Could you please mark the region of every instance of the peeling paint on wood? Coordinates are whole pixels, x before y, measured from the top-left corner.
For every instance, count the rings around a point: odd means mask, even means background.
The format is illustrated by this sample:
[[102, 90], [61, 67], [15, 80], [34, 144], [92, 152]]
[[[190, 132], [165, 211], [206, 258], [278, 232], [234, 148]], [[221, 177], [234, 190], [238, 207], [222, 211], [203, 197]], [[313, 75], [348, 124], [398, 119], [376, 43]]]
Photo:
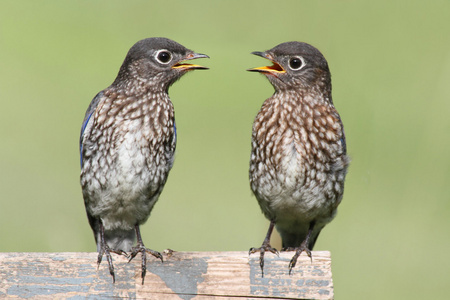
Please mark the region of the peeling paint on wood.
[[0, 298], [55, 299], [117, 298], [138, 299], [144, 298], [159, 299], [202, 299], [227, 298], [268, 299], [272, 298], [283, 299], [334, 299], [330, 252], [324, 251], [314, 251], [312, 264], [309, 257], [302, 255], [290, 276], [288, 272], [288, 265], [293, 253], [289, 252], [282, 252], [279, 257], [269, 254], [265, 255], [265, 274], [262, 278], [259, 263], [259, 255], [248, 256], [247, 252], [175, 252], [169, 257], [165, 254], [163, 263], [155, 259], [148, 258], [147, 273], [144, 285], [141, 284], [140, 258], [128, 263], [125, 257], [113, 255], [117, 283], [113, 284], [105, 261], [97, 268], [97, 253], [0, 253]]

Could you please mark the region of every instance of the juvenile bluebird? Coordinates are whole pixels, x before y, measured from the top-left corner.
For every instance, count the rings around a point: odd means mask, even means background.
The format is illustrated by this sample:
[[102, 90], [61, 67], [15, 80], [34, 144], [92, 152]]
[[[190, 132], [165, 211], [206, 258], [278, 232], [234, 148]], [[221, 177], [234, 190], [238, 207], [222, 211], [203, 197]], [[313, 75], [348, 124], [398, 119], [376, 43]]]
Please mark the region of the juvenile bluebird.
[[251, 248], [249, 254], [260, 252], [260, 265], [263, 273], [265, 251], [279, 254], [269, 243], [274, 225], [282, 237], [282, 250], [296, 251], [289, 264], [289, 274], [295, 265], [300, 254], [305, 251], [309, 257], [319, 234], [323, 227], [334, 218], [343, 196], [345, 178], [349, 162], [347, 154], [344, 130], [340, 116], [333, 104], [331, 90], [331, 76], [327, 62], [319, 50], [308, 44], [300, 42], [285, 42], [265, 52], [253, 52], [252, 54], [260, 56], [271, 61], [274, 65], [250, 69], [249, 71], [260, 72], [266, 76], [275, 89], [274, 94], [264, 102], [254, 121], [252, 133], [252, 146], [249, 175], [251, 188], [265, 216], [270, 222], [269, 230], [260, 248]]
[[176, 143], [176, 130], [173, 105], [168, 95], [168, 88], [184, 74], [192, 70], [209, 68], [181, 62], [198, 58], [208, 58], [208, 55], [195, 53], [176, 42], [165, 38], [147, 38], [136, 43], [129, 51], [114, 82], [107, 88], [97, 94], [89, 105], [82, 124], [80, 140], [81, 174], [80, 179], [88, 219], [96, 240], [99, 265], [105, 253], [108, 263], [110, 273], [115, 281], [114, 268], [110, 252], [126, 255], [131, 260], [140, 252], [142, 256], [142, 284], [146, 273], [146, 252], [163, 261], [162, 255], [158, 252], [145, 247], [141, 237], [139, 226], [146, 222], [166, 182], [169, 172], [173, 166]]

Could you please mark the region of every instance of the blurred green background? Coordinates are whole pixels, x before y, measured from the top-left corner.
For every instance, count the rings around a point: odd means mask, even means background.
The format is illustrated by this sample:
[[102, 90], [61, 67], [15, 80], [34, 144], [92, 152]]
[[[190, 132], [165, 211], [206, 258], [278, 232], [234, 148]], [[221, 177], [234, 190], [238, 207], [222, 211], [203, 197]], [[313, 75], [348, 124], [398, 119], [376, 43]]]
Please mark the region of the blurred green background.
[[333, 77], [333, 97], [344, 123], [352, 162], [347, 179], [345, 195], [337, 217], [321, 234], [314, 250], [331, 250], [336, 299], [443, 299], [450, 280], [450, 183], [450, 118], [450, 1], [440, 1], [144, 1], [4, 1], [0, 2], [0, 192], [0, 251], [95, 251], [94, 240], [85, 214], [79, 181], [78, 143], [80, 126], [86, 109], [94, 95], [113, 81], [129, 48], [138, 40], [154, 36], [168, 37], [196, 51], [210, 55], [211, 59], [197, 60], [211, 70], [191, 72], [169, 90], [175, 107], [178, 132], [176, 161], [166, 186], [149, 220], [141, 229], [147, 246], [160, 251], [167, 248], [189, 251], [245, 250], [261, 244], [268, 226], [247, 183], [252, 121], [263, 102], [274, 90], [263, 76], [244, 71], [268, 63], [249, 52], [266, 50], [282, 42], [294, 40], [305, 41], [319, 48], [328, 60]]

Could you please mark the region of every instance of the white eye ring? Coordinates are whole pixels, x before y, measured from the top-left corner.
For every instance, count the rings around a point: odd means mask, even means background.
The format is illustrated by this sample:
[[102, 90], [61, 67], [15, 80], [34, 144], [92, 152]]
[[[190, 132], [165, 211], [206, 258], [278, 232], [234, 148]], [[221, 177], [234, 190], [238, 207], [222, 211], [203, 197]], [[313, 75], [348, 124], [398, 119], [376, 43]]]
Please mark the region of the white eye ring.
[[300, 56], [296, 56], [291, 58], [290, 57], [288, 64], [290, 69], [296, 71], [302, 69], [306, 64], [304, 58]]
[[158, 50], [155, 54], [155, 58], [159, 63], [164, 64], [168, 64], [170, 63], [172, 59], [172, 53], [165, 49], [160, 49], [162, 50]]

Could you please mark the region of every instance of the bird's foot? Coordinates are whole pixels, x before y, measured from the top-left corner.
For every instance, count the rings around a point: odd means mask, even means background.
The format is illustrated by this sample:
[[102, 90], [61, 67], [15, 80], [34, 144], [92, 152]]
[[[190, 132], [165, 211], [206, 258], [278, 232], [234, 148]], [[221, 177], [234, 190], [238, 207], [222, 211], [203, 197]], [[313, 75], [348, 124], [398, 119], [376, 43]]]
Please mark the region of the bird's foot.
[[306, 243], [302, 243], [299, 247], [291, 247], [283, 248], [282, 251], [295, 251], [295, 253], [291, 260], [290, 259], [289, 268], [289, 275], [291, 275], [292, 270], [295, 266], [299, 257], [304, 250], [309, 257], [310, 257], [312, 263], [312, 255], [310, 250], [306, 245]]
[[111, 253], [115, 253], [119, 255], [123, 255], [128, 258], [128, 257], [127, 253], [121, 250], [119, 250], [111, 249], [107, 244], [103, 244], [98, 254], [97, 265], [99, 269], [99, 266], [102, 261], [103, 254], [105, 254], [107, 261], [108, 261], [109, 271], [113, 279], [113, 283], [115, 283], [115, 279], [114, 266], [112, 260]]
[[270, 244], [266, 244], [262, 243], [264, 244], [259, 248], [250, 248], [249, 252], [249, 256], [250, 255], [257, 252], [261, 253], [260, 254], [260, 266], [262, 274], [262, 277], [264, 277], [264, 255], [266, 251], [270, 252], [279, 256], [279, 253], [277, 249], [273, 248], [272, 248]]
[[163, 256], [158, 252], [147, 248], [142, 244], [138, 244], [138, 245], [132, 248], [131, 251], [129, 258], [129, 262], [139, 253], [141, 253], [142, 257], [142, 273], [141, 271], [142, 284], [144, 284], [144, 281], [146, 273], [146, 264], [147, 258], [146, 253], [148, 253], [152, 255], [157, 258], [161, 259], [161, 262], [163, 262]]

